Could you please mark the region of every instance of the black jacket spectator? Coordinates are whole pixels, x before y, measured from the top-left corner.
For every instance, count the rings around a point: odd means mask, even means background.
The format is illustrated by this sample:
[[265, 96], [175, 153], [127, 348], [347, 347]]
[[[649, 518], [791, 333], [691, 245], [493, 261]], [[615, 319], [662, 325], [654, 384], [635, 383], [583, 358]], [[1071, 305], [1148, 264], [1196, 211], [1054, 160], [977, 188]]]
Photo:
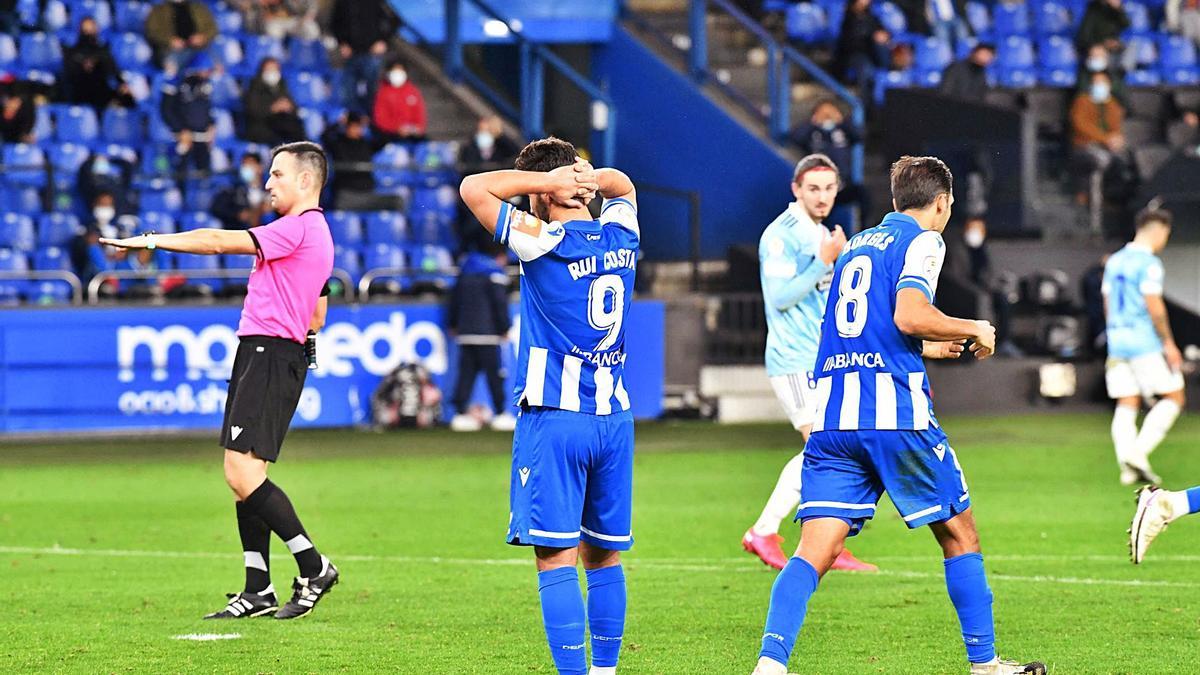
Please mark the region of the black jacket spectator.
[[124, 86], [123, 79], [107, 44], [100, 41], [95, 20], [88, 18], [81, 23], [79, 36], [76, 44], [64, 50], [64, 76], [63, 80], [65, 99], [69, 102], [93, 106], [99, 113], [116, 98], [119, 92], [123, 93], [121, 105], [131, 106], [135, 103]]
[[126, 157], [110, 156], [93, 152], [80, 167], [77, 176], [77, 186], [84, 203], [93, 203], [101, 193], [112, 194], [117, 214], [127, 214], [133, 212], [129, 200], [136, 156]]
[[239, 168], [237, 182], [221, 191], [214, 198], [211, 208], [212, 214], [221, 221], [224, 229], [231, 230], [248, 229], [259, 225], [268, 205], [268, 197], [265, 192], [262, 162], [258, 156], [252, 153], [247, 153], [242, 158]]
[[1103, 44], [1111, 50], [1117, 49], [1120, 42], [1120, 33], [1130, 26], [1130, 21], [1120, 4], [1120, 0], [1093, 0], [1087, 5], [1076, 36], [1076, 47], [1083, 54], [1094, 44]]
[[833, 161], [842, 175], [848, 178], [851, 170], [853, 146], [861, 141], [861, 136], [853, 125], [845, 123], [839, 124], [830, 129], [810, 122], [797, 127], [793, 134], [793, 140], [804, 155], [816, 153], [825, 154]]
[[[881, 34], [886, 35], [886, 30], [880, 21], [870, 10], [870, 1], [851, 0], [844, 15], [834, 52], [833, 65], [833, 73], [841, 82], [859, 82], [862, 78], [864, 65], [875, 68], [887, 67], [886, 39], [882, 44], [878, 39]], [[856, 7], [861, 7], [861, 11], [856, 11]]]
[[400, 23], [395, 11], [382, 0], [335, 0], [331, 16], [331, 32], [340, 44], [349, 46], [354, 54], [367, 54], [376, 42], [388, 40], [399, 29]]
[[303, 123], [297, 115], [296, 106], [286, 83], [282, 78], [280, 64], [273, 59], [264, 59], [260, 65], [256, 77], [249, 83], [243, 96], [244, 138], [249, 141], [270, 145], [304, 140], [306, 133]]
[[164, 123], [174, 132], [186, 131], [199, 132], [206, 132], [213, 123], [212, 108], [212, 85], [205, 72], [190, 73], [180, 81], [173, 83], [164, 83], [162, 90], [161, 112]]
[[464, 176], [493, 170], [511, 168], [521, 148], [503, 133], [503, 126], [498, 117], [486, 116], [478, 122], [475, 135], [461, 145], [458, 158], [459, 170]]
[[476, 337], [501, 338], [507, 334], [511, 326], [508, 307], [508, 277], [496, 260], [483, 253], [469, 253], [463, 261], [459, 278], [451, 293], [447, 310], [447, 327], [455, 332], [461, 342], [463, 338]]
[[982, 43], [973, 48], [968, 58], [957, 61], [949, 65], [943, 73], [939, 91], [942, 95], [963, 99], [982, 101], [990, 88], [986, 71], [995, 56], [994, 48], [990, 44]]
[[332, 187], [334, 195], [334, 202], [340, 204], [341, 195], [348, 192], [365, 193], [373, 193], [375, 186], [372, 164], [375, 153], [379, 150], [379, 144], [366, 136], [367, 118], [363, 115], [351, 112], [347, 114], [345, 121], [342, 125], [330, 127], [323, 135], [321, 141], [330, 159], [333, 168]]
[[10, 93], [4, 101], [3, 109], [0, 113], [0, 137], [6, 143], [32, 142], [34, 137], [32, 133], [35, 122], [35, 112], [34, 105], [30, 99], [18, 93]]

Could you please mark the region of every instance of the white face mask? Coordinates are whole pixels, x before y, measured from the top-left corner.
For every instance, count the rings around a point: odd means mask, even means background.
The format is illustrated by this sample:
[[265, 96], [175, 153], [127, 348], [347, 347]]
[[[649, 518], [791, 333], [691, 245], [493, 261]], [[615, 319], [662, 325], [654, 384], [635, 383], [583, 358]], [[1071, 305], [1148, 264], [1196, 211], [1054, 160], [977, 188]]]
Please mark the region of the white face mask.
[[1108, 62], [1107, 58], [1100, 56], [1102, 57], [1091, 57], [1086, 61], [1087, 69], [1091, 72], [1098, 72], [1105, 71], [1108, 67]]
[[979, 248], [983, 245], [985, 238], [984, 232], [975, 228], [964, 233], [964, 241], [967, 246], [973, 249]]
[[93, 215], [96, 221], [103, 226], [114, 220], [116, 214], [114, 206], [96, 206], [93, 210]]
[[492, 134], [487, 132], [478, 132], [475, 137], [475, 141], [479, 148], [486, 151], [491, 149], [494, 145], [494, 138]]
[[279, 84], [281, 77], [280, 71], [271, 69], [273, 70], [265, 70], [262, 75], [262, 79], [267, 85], [273, 87]]
[[253, 185], [257, 182], [256, 178], [257, 178], [255, 171], [252, 166], [244, 165], [239, 168], [239, 175], [242, 181], [247, 184]]
[[405, 70], [399, 69], [389, 71], [388, 76], [388, 82], [394, 87], [401, 87], [407, 82], [407, 74]]
[[1102, 82], [1098, 82], [1091, 85], [1091, 99], [1097, 103], [1104, 103], [1109, 99], [1111, 91], [1108, 83]]

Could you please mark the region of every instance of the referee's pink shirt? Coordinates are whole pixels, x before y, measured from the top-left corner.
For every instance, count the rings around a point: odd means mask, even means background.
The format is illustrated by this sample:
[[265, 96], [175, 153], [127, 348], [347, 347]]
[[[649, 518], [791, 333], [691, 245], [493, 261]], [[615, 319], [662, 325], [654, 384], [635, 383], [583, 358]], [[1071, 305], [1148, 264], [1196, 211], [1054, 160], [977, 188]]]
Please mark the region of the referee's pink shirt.
[[248, 289], [237, 334], [241, 336], [258, 335], [280, 337], [303, 344], [320, 294], [332, 271], [334, 247], [328, 225], [321, 209], [311, 209], [294, 216], [284, 216], [267, 225], [248, 229], [258, 249], [255, 267], [249, 278]]

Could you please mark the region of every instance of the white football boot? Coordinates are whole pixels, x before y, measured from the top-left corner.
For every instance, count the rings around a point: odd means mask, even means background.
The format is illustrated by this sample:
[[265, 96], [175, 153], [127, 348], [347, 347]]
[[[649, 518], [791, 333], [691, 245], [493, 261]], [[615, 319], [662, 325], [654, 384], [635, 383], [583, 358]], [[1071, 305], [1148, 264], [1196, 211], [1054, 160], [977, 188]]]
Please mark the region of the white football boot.
[[1140, 488], [1137, 494], [1137, 506], [1131, 523], [1129, 544], [1132, 563], [1137, 564], [1141, 563], [1150, 544], [1167, 526], [1177, 515], [1166, 491], [1153, 486]]
[[1001, 660], [997, 658], [987, 663], [970, 663], [970, 675], [1046, 675], [1047, 671], [1046, 666], [1040, 662], [1033, 662], [1022, 664], [1013, 661]]

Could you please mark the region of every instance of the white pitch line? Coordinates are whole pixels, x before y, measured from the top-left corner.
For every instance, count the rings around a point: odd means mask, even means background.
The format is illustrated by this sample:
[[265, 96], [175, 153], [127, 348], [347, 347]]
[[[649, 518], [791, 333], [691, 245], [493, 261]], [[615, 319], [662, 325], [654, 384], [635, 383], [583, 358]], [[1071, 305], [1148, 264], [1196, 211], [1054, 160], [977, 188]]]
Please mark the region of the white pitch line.
[[[630, 568], [665, 571], [738, 573], [763, 573], [764, 569], [748, 557], [660, 559], [643, 559], [628, 557], [625, 562]], [[71, 556], [171, 558], [178, 559], [236, 559], [235, 555], [225, 553], [110, 549], [87, 549], [56, 547], [26, 547], [0, 546], [0, 554], [56, 555]], [[1099, 585], [1137, 587], [1200, 588], [1200, 583], [1159, 580], [1093, 578], [1089, 577], [1063, 577], [1047, 575], [1019, 575], [989, 573], [989, 580], [1072, 585]], [[528, 558], [476, 558], [397, 556], [338, 554], [333, 556], [337, 561], [409, 564], [532, 567], [532, 560]], [[988, 556], [987, 560], [1054, 561], [1072, 562], [1085, 560], [1128, 563], [1124, 556]], [[943, 573], [884, 569], [878, 575], [908, 578], [943, 579]], [[935, 557], [875, 557], [871, 560], [888, 561], [926, 562], [936, 561]], [[1199, 561], [1200, 556], [1164, 556], [1155, 560]]]
[[242, 636], [238, 633], [225, 634], [213, 633], [204, 633], [202, 634], [188, 634], [172, 636], [172, 639], [188, 641], [214, 641], [240, 639]]

